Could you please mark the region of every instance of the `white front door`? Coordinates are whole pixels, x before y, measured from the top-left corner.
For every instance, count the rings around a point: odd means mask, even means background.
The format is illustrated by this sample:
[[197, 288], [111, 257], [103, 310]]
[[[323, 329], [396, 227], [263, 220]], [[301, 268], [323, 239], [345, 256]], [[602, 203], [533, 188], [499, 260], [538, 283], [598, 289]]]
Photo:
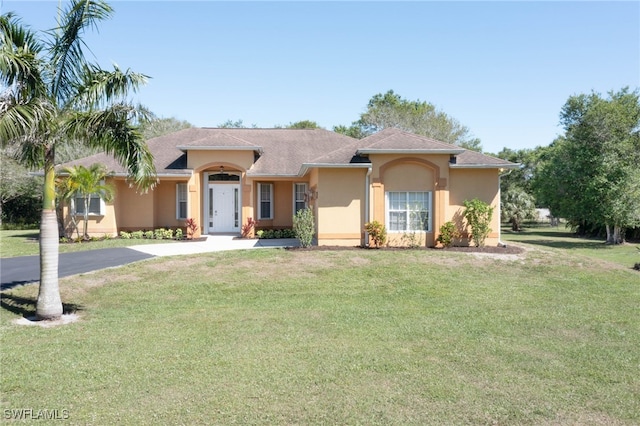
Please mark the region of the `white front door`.
[[234, 233], [240, 231], [240, 185], [236, 184], [208, 184], [208, 213], [209, 219], [208, 233]]

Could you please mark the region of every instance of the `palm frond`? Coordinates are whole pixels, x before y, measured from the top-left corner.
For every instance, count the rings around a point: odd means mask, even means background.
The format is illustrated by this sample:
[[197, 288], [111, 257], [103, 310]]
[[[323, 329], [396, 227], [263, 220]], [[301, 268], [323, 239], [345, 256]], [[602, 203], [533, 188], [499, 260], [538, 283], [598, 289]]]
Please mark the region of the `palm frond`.
[[0, 140], [3, 146], [27, 139], [41, 138], [52, 131], [52, 118], [55, 114], [55, 108], [46, 100], [37, 98], [21, 104], [19, 100], [12, 96], [5, 96], [0, 98]]
[[106, 71], [94, 65], [86, 65], [82, 73], [82, 78], [77, 84], [76, 94], [73, 100], [74, 106], [81, 109], [88, 108], [98, 108], [113, 102], [123, 101], [129, 92], [135, 92], [148, 81], [149, 77], [143, 74], [133, 72], [129, 69], [123, 71], [115, 64], [113, 71]]
[[157, 177], [152, 155], [138, 129], [130, 124], [131, 115], [135, 108], [127, 104], [116, 104], [105, 110], [84, 112], [74, 114], [66, 123], [66, 134], [70, 137], [86, 141], [89, 146], [99, 148], [116, 159], [128, 172], [130, 181], [142, 191], [153, 188], [157, 183]]
[[27, 27], [23, 26], [18, 18], [11, 13], [0, 16], [0, 80], [8, 89], [20, 94], [24, 97], [34, 97], [45, 93], [45, 86], [42, 74], [43, 64], [39, 57], [42, 47], [34, 33]]
[[85, 45], [81, 36], [84, 30], [89, 27], [95, 28], [98, 21], [111, 17], [112, 9], [104, 0], [73, 0], [65, 11], [61, 14], [62, 20], [57, 28], [51, 31], [53, 38], [49, 47], [51, 56], [52, 70], [52, 95], [63, 108], [68, 99], [72, 97], [73, 90], [77, 87], [76, 83], [81, 80], [82, 73], [86, 64], [86, 60], [83, 49]]
[[33, 170], [40, 169], [44, 166], [44, 159], [47, 145], [43, 140], [31, 137], [33, 138], [25, 138], [24, 141], [17, 146], [17, 150], [15, 154], [17, 161], [24, 165], [24, 166]]

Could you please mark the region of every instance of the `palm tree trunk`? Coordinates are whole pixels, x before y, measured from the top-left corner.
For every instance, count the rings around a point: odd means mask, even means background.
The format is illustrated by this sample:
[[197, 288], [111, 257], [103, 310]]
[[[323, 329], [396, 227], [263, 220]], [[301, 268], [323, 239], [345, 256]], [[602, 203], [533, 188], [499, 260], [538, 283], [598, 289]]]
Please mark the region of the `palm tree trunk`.
[[88, 231], [89, 208], [90, 202], [90, 195], [85, 195], [84, 202], [84, 214], [83, 219], [84, 217], [83, 230], [83, 240], [89, 240]]
[[53, 148], [50, 148], [45, 155], [45, 177], [43, 197], [43, 207], [40, 228], [40, 284], [36, 307], [36, 318], [40, 320], [58, 319], [62, 314], [63, 308], [59, 292], [58, 275], [58, 256], [59, 244], [58, 225], [55, 204], [55, 177]]

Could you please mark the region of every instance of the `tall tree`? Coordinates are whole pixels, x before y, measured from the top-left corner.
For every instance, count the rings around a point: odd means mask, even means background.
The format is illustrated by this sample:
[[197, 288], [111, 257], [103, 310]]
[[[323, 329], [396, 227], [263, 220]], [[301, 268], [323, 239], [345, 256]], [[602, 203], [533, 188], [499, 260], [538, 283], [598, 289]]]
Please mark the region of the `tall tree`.
[[515, 163], [520, 164], [520, 168], [510, 170], [501, 176], [501, 192], [506, 192], [513, 187], [519, 187], [530, 195], [534, 195], [532, 183], [537, 173], [537, 169], [541, 158], [547, 148], [539, 146], [533, 149], [523, 149], [515, 150], [508, 148], [504, 148], [494, 156]]
[[[230, 119], [229, 119], [224, 122], [219, 124], [218, 125], [219, 128], [247, 128], [250, 126], [245, 125], [242, 119], [241, 119], [234, 121]], [[253, 128], [257, 128], [257, 124], [252, 124], [250, 127]]]
[[301, 120], [303, 121], [293, 122], [286, 126], [286, 128], [295, 129], [321, 129], [321, 125], [320, 127], [317, 122], [309, 120]]
[[[39, 185], [37, 178], [28, 174], [28, 170], [14, 159], [12, 154], [5, 149], [1, 149], [0, 154], [0, 226], [6, 214], [5, 209], [5, 205], [11, 205], [11, 202], [24, 196], [25, 200], [22, 204], [31, 205], [26, 199], [33, 199], [37, 188]], [[23, 218], [32, 216], [28, 212], [24, 212]]]
[[63, 312], [58, 283], [58, 231], [55, 201], [55, 147], [67, 141], [77, 141], [112, 154], [128, 170], [130, 181], [142, 189], [150, 188], [157, 182], [152, 155], [132, 122], [137, 118], [138, 109], [126, 101], [126, 97], [147, 81], [146, 75], [122, 70], [116, 66], [109, 72], [86, 60], [82, 36], [85, 30], [96, 27], [99, 22], [111, 16], [112, 8], [102, 0], [72, 0], [59, 14], [58, 26], [41, 36], [22, 24], [13, 13], [0, 15], [0, 81], [3, 91], [0, 97], [0, 142], [19, 146], [22, 164], [44, 170], [43, 203], [40, 230], [40, 283], [35, 315], [40, 319], [52, 319], [60, 317]]
[[575, 227], [602, 227], [606, 229], [608, 243], [617, 244], [623, 242], [625, 228], [640, 227], [640, 106], [638, 89], [631, 93], [627, 87], [617, 92], [610, 92], [606, 98], [596, 93], [571, 96], [562, 109], [560, 117], [566, 133], [554, 141], [543, 161], [540, 172], [535, 181], [538, 194], [549, 206], [554, 216], [567, 218]]
[[172, 117], [173, 118], [153, 118], [149, 120], [146, 120], [140, 123], [140, 130], [145, 140], [147, 140], [184, 129], [193, 127], [193, 125], [186, 121], [177, 119]]
[[341, 126], [335, 126], [334, 131], [351, 136], [367, 136], [388, 127], [394, 127], [445, 142], [461, 146], [467, 149], [481, 151], [481, 144], [479, 139], [472, 137], [468, 128], [460, 123], [454, 118], [437, 109], [433, 104], [421, 100], [411, 101], [404, 98], [390, 90], [384, 94], [380, 93], [373, 96], [367, 106], [367, 110], [361, 114], [360, 119], [352, 124], [351, 127]]
[[535, 202], [533, 196], [520, 187], [517, 186], [513, 186], [506, 191], [501, 193], [501, 220], [504, 222], [510, 222], [512, 226], [512, 231], [521, 231], [522, 223], [527, 219], [535, 219], [536, 215]]

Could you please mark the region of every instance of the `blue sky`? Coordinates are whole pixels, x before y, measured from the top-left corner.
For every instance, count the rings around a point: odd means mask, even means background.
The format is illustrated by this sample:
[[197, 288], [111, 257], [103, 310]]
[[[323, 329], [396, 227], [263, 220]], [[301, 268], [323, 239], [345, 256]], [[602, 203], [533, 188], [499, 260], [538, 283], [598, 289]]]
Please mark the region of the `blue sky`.
[[[344, 2], [336, 1], [314, 2], [112, 1], [115, 17], [100, 24], [99, 33], [91, 33], [84, 37], [97, 60], [103, 67], [115, 63], [153, 77], [135, 98], [161, 117], [174, 117], [199, 126], [215, 126], [229, 119], [264, 128], [309, 119], [328, 129], [357, 120], [372, 96], [392, 89], [405, 99], [427, 101], [469, 127], [474, 136], [480, 138], [485, 152], [498, 152], [504, 147], [516, 149], [548, 145], [563, 130], [558, 125], [559, 111], [570, 95], [640, 87], [640, 2], [455, 2]], [[2, 14], [13, 10], [32, 28], [42, 30], [54, 27], [58, 1], [2, 0]]]

